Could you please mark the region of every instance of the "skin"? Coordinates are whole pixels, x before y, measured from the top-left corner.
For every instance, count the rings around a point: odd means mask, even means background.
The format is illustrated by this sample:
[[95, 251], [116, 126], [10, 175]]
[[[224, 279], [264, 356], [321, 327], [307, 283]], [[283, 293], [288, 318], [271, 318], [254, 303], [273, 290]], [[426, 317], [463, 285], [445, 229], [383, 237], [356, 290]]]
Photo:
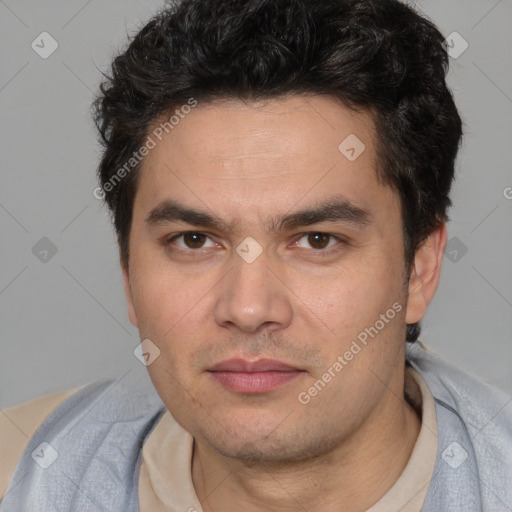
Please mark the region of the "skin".
[[[292, 95], [276, 99], [245, 103], [231, 99], [197, 106], [145, 156], [135, 199], [130, 240], [129, 271], [122, 267], [131, 322], [161, 350], [161, 355], [147, 367], [154, 386], [172, 415], [195, 439], [192, 467], [193, 484], [205, 511], [363, 511], [379, 500], [391, 487], [406, 466], [420, 428], [420, 419], [404, 400], [405, 326], [422, 318], [438, 284], [446, 238], [445, 224], [432, 233], [416, 254], [408, 280], [405, 265], [399, 195], [377, 180], [374, 124], [370, 113], [353, 113], [331, 97]], [[272, 357], [302, 370], [298, 377], [275, 390], [255, 395], [241, 394], [224, 388], [208, 371], [215, 363], [234, 357], [255, 360]], [[369, 222], [363, 226], [344, 221], [327, 221], [282, 232], [268, 230], [269, 219], [305, 208], [333, 197], [346, 199], [369, 212]], [[298, 402], [298, 394], [309, 389], [365, 329], [374, 324], [396, 302], [403, 308], [307, 405]], [[178, 221], [149, 224], [145, 221], [152, 209], [167, 198], [223, 218], [233, 229], [210, 229]], [[367, 147], [355, 161], [348, 161], [337, 146], [350, 134], [355, 134]], [[263, 251], [256, 260], [248, 264], [235, 250], [248, 235], [256, 240]], [[189, 230], [207, 234], [205, 238], [183, 238], [168, 239]], [[327, 237], [311, 242], [310, 232], [329, 233], [345, 241]]]

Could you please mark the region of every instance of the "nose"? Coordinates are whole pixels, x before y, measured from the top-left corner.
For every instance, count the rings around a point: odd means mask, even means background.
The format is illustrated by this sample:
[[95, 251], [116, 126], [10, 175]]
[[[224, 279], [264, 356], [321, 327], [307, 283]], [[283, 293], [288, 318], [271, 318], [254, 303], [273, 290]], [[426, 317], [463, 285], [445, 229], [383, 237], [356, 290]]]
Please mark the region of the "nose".
[[236, 254], [233, 254], [233, 268], [220, 283], [219, 296], [215, 305], [214, 314], [217, 324], [225, 328], [241, 330], [250, 333], [256, 333], [262, 330], [275, 330], [285, 328], [290, 324], [293, 312], [288, 289], [274, 274], [279, 275], [279, 269], [270, 270], [268, 260], [263, 253], [254, 262], [248, 263]]

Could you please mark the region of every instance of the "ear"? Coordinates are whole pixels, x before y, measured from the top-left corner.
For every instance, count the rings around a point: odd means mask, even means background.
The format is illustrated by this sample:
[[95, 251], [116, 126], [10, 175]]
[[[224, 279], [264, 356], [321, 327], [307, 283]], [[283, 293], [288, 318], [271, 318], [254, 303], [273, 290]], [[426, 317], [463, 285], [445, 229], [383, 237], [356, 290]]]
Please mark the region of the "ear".
[[412, 324], [421, 320], [425, 314], [428, 306], [434, 295], [437, 289], [440, 277], [443, 257], [447, 241], [447, 236], [446, 223], [444, 223], [433, 232], [432, 232], [416, 252], [409, 281], [408, 297], [406, 315], [406, 324]]
[[138, 323], [133, 301], [129, 278], [129, 273], [121, 260], [121, 265], [123, 277], [124, 290], [128, 308], [128, 313], [130, 322], [136, 327], [138, 327]]

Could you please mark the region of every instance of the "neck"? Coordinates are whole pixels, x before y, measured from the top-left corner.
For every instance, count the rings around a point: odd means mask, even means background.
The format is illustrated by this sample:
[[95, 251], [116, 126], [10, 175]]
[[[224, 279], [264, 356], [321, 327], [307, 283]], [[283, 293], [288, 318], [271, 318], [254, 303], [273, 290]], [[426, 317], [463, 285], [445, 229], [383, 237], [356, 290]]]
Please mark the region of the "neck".
[[264, 462], [249, 465], [242, 462], [224, 457], [213, 450], [208, 445], [195, 441], [192, 468], [192, 476], [197, 495], [205, 512], [217, 512], [227, 510], [243, 510], [247, 512], [279, 511], [286, 512], [301, 509], [310, 512], [332, 512], [342, 510], [365, 511], [378, 501], [393, 485], [406, 466], [419, 433], [421, 422], [418, 416], [403, 398], [403, 394], [389, 392], [386, 398], [358, 430], [328, 453], [314, 459], [291, 464], [271, 464]]

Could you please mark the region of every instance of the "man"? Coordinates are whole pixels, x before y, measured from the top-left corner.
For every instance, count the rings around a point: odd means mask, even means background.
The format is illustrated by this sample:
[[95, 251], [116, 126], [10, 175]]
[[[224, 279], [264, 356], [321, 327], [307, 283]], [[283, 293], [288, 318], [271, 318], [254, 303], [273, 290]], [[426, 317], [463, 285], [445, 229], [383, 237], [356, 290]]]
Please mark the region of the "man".
[[5, 446], [8, 484], [0, 510], [217, 511], [473, 511], [512, 510], [512, 405], [509, 397], [448, 365], [419, 343], [420, 322], [436, 290], [446, 243], [447, 212], [462, 124], [445, 81], [447, 56], [440, 31], [410, 8], [394, 0], [184, 0], [153, 18], [113, 63], [112, 76], [104, 82], [94, 108], [104, 147], [95, 196], [104, 197], [111, 210], [118, 239], [130, 320], [140, 331], [142, 355], [155, 389], [134, 378], [95, 383], [19, 406], [6, 413], [30, 423], [31, 438], [25, 446]]

